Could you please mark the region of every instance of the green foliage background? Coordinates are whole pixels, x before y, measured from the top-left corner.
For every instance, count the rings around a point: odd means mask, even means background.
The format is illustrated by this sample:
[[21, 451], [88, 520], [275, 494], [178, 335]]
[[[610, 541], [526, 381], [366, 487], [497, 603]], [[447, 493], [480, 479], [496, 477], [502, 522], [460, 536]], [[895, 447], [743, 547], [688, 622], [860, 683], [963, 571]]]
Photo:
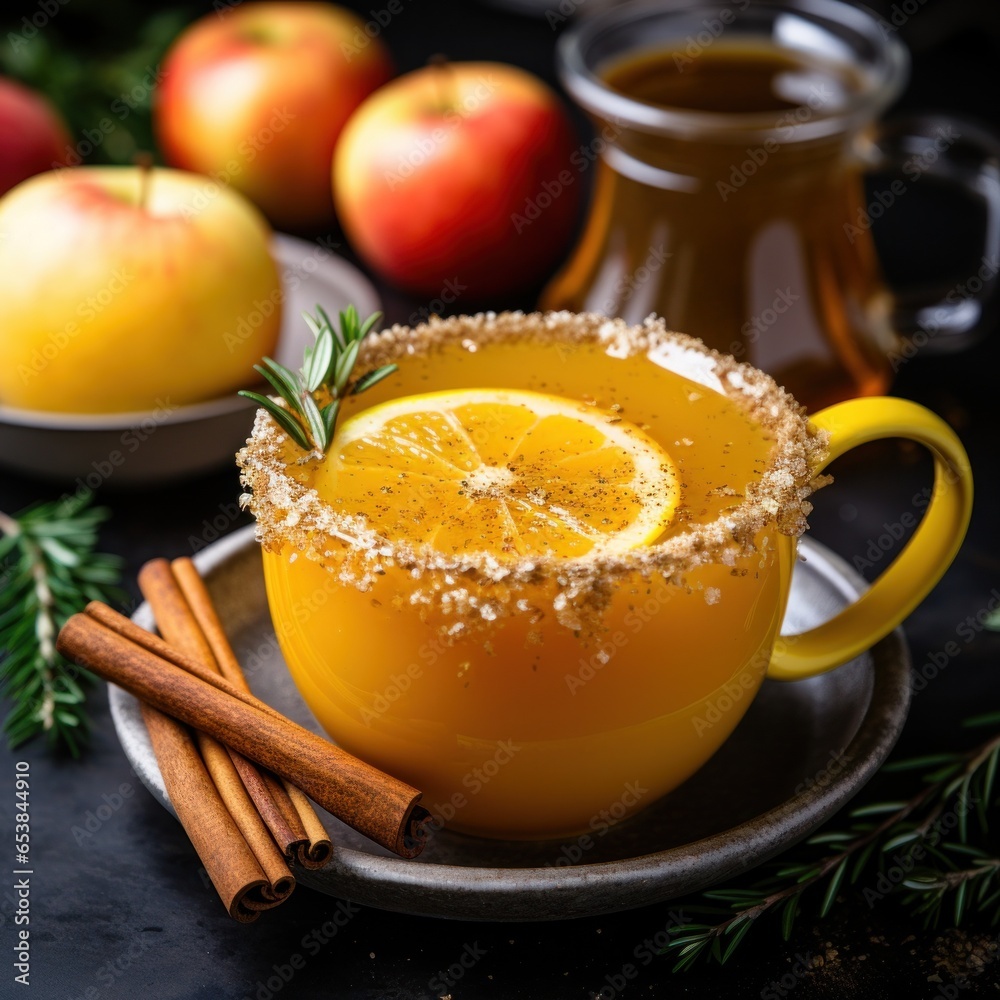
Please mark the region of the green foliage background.
[[[12, 11], [8, 8], [0, 21], [0, 74], [10, 76], [44, 93], [60, 111], [68, 124], [71, 138], [70, 153], [77, 153], [84, 163], [130, 163], [138, 151], [156, 151], [151, 124], [152, 94], [165, 51], [184, 26], [204, 11], [192, 6], [167, 6], [106, 0], [37, 0]], [[225, 17], [225, 9], [220, 1], [218, 14]], [[80, 161], [70, 156], [73, 165]]]

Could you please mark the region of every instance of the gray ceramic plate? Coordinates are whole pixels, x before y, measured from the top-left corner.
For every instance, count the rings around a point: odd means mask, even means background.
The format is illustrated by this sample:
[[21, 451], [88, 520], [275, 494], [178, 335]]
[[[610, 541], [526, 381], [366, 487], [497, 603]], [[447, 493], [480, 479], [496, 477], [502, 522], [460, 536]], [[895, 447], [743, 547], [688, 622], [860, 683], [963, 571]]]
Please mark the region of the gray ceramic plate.
[[[665, 900], [709, 886], [757, 865], [803, 838], [856, 794], [887, 757], [903, 725], [909, 701], [909, 659], [899, 629], [861, 657], [821, 677], [793, 683], [766, 682], [746, 717], [716, 756], [686, 784], [633, 819], [610, 828], [583, 852], [578, 842], [496, 842], [442, 831], [437, 833], [417, 861], [393, 857], [327, 814], [320, 812], [338, 848], [333, 861], [319, 872], [296, 871], [300, 882], [341, 898], [390, 910], [452, 918], [517, 921], [559, 919], [612, 912]], [[250, 526], [206, 548], [196, 558], [255, 693], [300, 723], [321, 732], [286, 671], [268, 616], [259, 552]], [[816, 542], [802, 540], [784, 631], [797, 633], [830, 617], [865, 586], [845, 563]], [[155, 798], [170, 807], [136, 699], [116, 687], [109, 689], [113, 720], [128, 758]], [[152, 616], [144, 603], [134, 616], [141, 625], [151, 628]]]
[[[232, 465], [235, 452], [243, 445], [251, 429], [256, 405], [233, 392], [206, 402], [148, 412], [105, 414], [51, 414], [0, 406], [0, 465], [31, 475], [62, 482], [79, 481], [93, 488], [103, 484], [124, 485], [155, 483], [192, 475], [226, 464]], [[314, 311], [317, 302], [333, 314], [353, 302], [363, 317], [379, 309], [377, 293], [361, 272], [326, 247], [277, 233], [272, 244], [284, 287], [283, 322], [275, 357], [295, 371], [301, 366], [304, 346], [313, 338], [300, 314]]]

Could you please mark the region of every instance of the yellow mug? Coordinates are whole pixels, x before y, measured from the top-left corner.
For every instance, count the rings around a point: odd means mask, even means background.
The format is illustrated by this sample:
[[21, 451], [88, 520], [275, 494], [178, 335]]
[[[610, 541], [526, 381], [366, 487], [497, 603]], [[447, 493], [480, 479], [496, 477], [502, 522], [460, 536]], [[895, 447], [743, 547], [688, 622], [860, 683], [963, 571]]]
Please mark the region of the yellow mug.
[[[574, 835], [637, 812], [687, 779], [718, 749], [742, 717], [766, 675], [787, 680], [809, 677], [849, 660], [889, 633], [931, 589], [955, 556], [968, 523], [973, 483], [962, 444], [944, 422], [915, 403], [883, 397], [847, 401], [809, 417], [769, 377], [648, 320], [641, 328], [593, 315], [556, 314], [458, 317], [376, 335], [362, 348], [362, 367], [399, 360], [399, 372], [366, 395], [364, 406], [415, 393], [472, 386], [534, 389], [592, 401], [645, 426], [679, 464], [689, 520], [653, 543], [601, 561], [513, 556], [485, 573], [483, 561], [450, 562], [440, 554], [407, 553], [390, 537], [371, 538], [353, 521], [340, 521], [320, 492], [322, 461], [301, 458], [262, 412], [240, 461], [261, 538], [269, 604], [278, 640], [301, 694], [332, 738], [352, 752], [418, 787], [436, 823], [487, 837], [538, 838]], [[779, 637], [809, 493], [829, 461], [860, 443], [887, 437], [907, 437], [931, 449], [936, 481], [924, 518], [904, 550], [865, 594], [831, 621], [799, 636]], [[485, 615], [458, 628], [447, 599], [457, 588]]]

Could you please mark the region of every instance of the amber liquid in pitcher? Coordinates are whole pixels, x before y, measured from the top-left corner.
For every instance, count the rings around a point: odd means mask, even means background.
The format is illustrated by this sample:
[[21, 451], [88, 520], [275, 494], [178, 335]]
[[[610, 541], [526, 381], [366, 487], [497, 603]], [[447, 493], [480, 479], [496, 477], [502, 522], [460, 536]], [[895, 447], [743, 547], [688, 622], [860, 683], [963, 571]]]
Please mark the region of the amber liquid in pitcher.
[[863, 225], [865, 201], [861, 163], [854, 148], [858, 135], [834, 120], [826, 137], [803, 140], [795, 127], [822, 119], [834, 119], [863, 88], [864, 79], [853, 65], [789, 51], [768, 43], [718, 41], [693, 57], [682, 48], [653, 50], [627, 56], [601, 69], [606, 85], [635, 100], [676, 110], [756, 116], [756, 134], [734, 119], [710, 136], [658, 136], [614, 121], [598, 122], [598, 134], [610, 143], [599, 165], [588, 225], [572, 259], [543, 295], [542, 307], [598, 311], [636, 322], [656, 311], [673, 327], [767, 371], [812, 410], [852, 396], [884, 393], [889, 383], [887, 352], [895, 341], [888, 321], [892, 302], [883, 284], [870, 229]]

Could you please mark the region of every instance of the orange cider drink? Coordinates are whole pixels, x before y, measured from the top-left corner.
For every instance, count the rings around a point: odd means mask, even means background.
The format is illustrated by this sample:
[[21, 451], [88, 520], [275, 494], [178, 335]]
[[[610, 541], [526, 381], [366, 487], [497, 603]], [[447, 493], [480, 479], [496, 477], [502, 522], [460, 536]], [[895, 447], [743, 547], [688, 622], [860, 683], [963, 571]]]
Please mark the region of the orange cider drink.
[[[483, 314], [389, 329], [364, 341], [359, 370], [395, 361], [399, 370], [360, 398], [347, 398], [327, 456], [300, 451], [262, 410], [239, 463], [263, 547], [268, 600], [277, 636], [295, 683], [322, 726], [343, 748], [419, 788], [436, 824], [486, 837], [539, 838], [573, 835], [650, 804], [694, 773], [734, 730], [767, 673], [788, 679], [813, 674], [849, 659], [892, 629], [934, 583], [956, 552], [967, 520], [972, 485], [961, 446], [941, 420], [901, 400], [855, 400], [811, 418], [766, 375], [669, 331], [653, 318], [638, 328], [591, 314]], [[800, 637], [778, 638], [796, 550], [825, 461], [862, 440], [900, 433], [925, 443], [935, 454], [938, 489], [915, 539], [869, 594], [831, 622]]]

